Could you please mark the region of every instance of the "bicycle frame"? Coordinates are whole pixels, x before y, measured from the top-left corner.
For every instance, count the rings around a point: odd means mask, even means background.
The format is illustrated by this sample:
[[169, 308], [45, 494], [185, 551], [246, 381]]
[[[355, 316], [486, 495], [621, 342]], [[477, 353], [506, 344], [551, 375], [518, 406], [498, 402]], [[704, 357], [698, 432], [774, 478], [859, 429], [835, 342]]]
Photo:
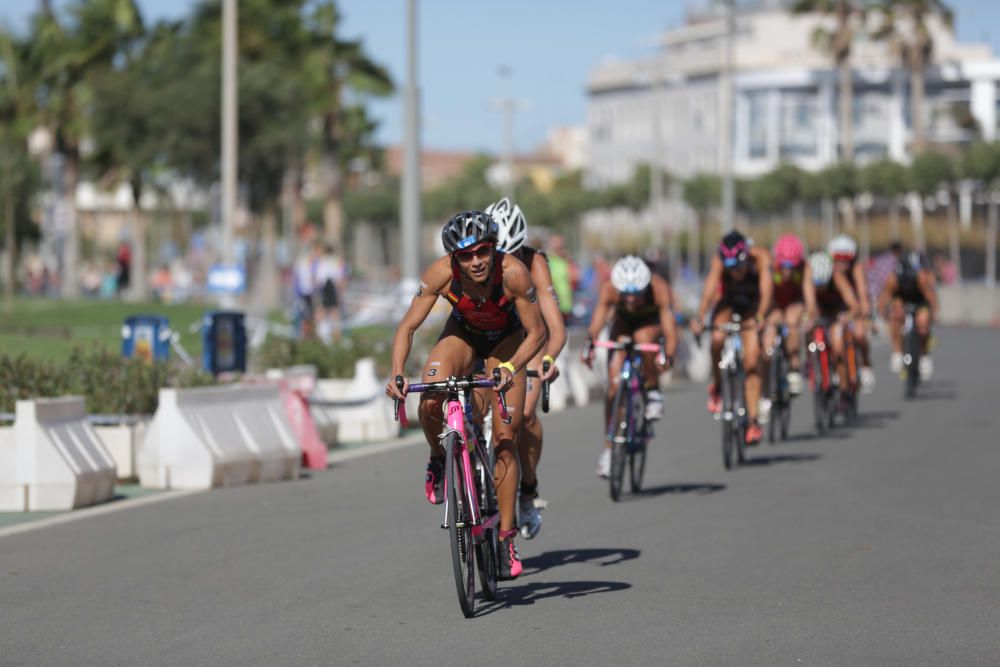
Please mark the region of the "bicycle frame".
[[[620, 341], [597, 341], [592, 344], [596, 347], [606, 349], [610, 352], [619, 351], [625, 351], [625, 357], [619, 377], [620, 386], [625, 386], [629, 392], [629, 397], [641, 391], [641, 370], [642, 360], [641, 353], [656, 352], [662, 359], [665, 355], [661, 345], [652, 343], [636, 343], [627, 338]], [[607, 440], [611, 441], [614, 437], [614, 433], [617, 416], [612, 415], [607, 426]], [[633, 417], [632, 413], [633, 405], [630, 399], [626, 404], [626, 420], [631, 425]]]
[[[481, 542], [486, 532], [499, 523], [499, 512], [494, 512], [486, 517], [481, 516], [474, 477], [471, 451], [476, 451], [480, 460], [487, 464], [490, 462], [489, 445], [475, 420], [471, 395], [474, 389], [495, 387], [495, 380], [451, 377], [443, 381], [434, 383], [416, 383], [409, 386], [409, 393], [444, 392], [448, 397], [445, 405], [446, 427], [438, 438], [442, 439], [455, 432], [462, 443], [459, 473], [471, 520], [473, 536], [477, 542]], [[446, 495], [443, 505], [445, 519], [441, 527], [448, 529], [448, 500]], [[505, 402], [500, 398], [502, 414], [507, 412]], [[492, 483], [491, 479], [481, 479], [481, 484]], [[445, 478], [446, 489], [453, 480]], [[492, 474], [492, 471], [483, 471], [483, 475]]]

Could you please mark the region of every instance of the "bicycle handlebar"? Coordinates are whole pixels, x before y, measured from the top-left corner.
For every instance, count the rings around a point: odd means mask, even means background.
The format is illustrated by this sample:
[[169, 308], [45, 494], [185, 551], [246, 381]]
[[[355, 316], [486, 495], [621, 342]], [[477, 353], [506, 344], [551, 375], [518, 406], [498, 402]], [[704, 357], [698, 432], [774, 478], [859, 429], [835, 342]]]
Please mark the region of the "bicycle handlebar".
[[[501, 374], [499, 368], [493, 370], [493, 378], [488, 378], [473, 376], [453, 376], [441, 381], [430, 383], [413, 383], [407, 389], [407, 393], [452, 392], [479, 389], [491, 389], [497, 387], [500, 383]], [[502, 419], [506, 421], [510, 416], [508, 410], [504, 391], [499, 391], [498, 396]], [[400, 407], [401, 401], [393, 398], [394, 406], [394, 420], [400, 421]], [[398, 389], [402, 392], [405, 382], [401, 375], [395, 377], [395, 383]], [[405, 405], [403, 415], [405, 422]]]

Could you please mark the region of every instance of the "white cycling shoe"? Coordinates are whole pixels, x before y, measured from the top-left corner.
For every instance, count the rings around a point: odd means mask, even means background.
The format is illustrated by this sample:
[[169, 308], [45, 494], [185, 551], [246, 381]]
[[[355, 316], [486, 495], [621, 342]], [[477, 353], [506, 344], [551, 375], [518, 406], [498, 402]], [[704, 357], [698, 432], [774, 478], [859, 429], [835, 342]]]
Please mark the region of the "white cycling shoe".
[[611, 448], [604, 448], [600, 456], [596, 472], [598, 476], [605, 479], [610, 476], [611, 462]]
[[541, 527], [542, 519], [539, 509], [535, 506], [534, 499], [522, 495], [519, 500], [519, 528], [522, 538], [527, 539], [533, 539], [538, 533]]
[[644, 416], [647, 421], [655, 421], [661, 419], [663, 415], [663, 397], [660, 391], [656, 390], [649, 390], [646, 394], [646, 399]]
[[920, 357], [919, 362], [920, 379], [925, 381], [930, 379], [933, 374], [933, 358], [927, 355], [925, 355]]
[[872, 368], [864, 365], [860, 370], [860, 381], [862, 393], [869, 394], [873, 392], [875, 386], [876, 380], [874, 372]]
[[789, 392], [791, 396], [797, 396], [801, 394], [803, 385], [803, 378], [801, 373], [796, 371], [792, 371], [787, 374], [786, 378], [788, 385]]
[[903, 354], [900, 352], [892, 352], [889, 364], [890, 369], [893, 374], [900, 374], [903, 369]]

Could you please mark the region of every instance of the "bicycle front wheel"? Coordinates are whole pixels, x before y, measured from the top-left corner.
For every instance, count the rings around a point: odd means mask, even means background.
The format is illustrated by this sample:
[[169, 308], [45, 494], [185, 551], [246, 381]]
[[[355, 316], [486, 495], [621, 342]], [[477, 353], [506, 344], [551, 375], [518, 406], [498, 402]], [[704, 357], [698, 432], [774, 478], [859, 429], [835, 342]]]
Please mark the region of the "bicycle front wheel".
[[447, 516], [456, 588], [461, 608], [465, 617], [471, 617], [474, 612], [475, 580], [475, 560], [471, 520], [472, 515], [468, 504], [461, 457], [463, 444], [457, 433], [450, 433], [445, 440], [446, 454], [446, 480], [448, 509]]
[[611, 419], [614, 426], [613, 430], [612, 443], [611, 469], [609, 478], [611, 499], [616, 502], [619, 500], [622, 490], [627, 452], [626, 452], [628, 429], [628, 406], [625, 397], [627, 390], [622, 381], [619, 385], [614, 401]]
[[733, 394], [732, 404], [734, 413], [733, 420], [733, 435], [738, 463], [742, 466], [745, 462], [746, 431], [749, 415], [746, 408], [744, 391], [745, 383], [745, 377], [742, 371], [733, 371], [730, 384]]
[[[499, 561], [497, 528], [495, 526], [484, 531], [481, 541], [476, 544], [475, 551], [481, 586], [486, 599], [493, 601], [497, 599], [498, 565]], [[476, 467], [476, 481], [479, 488], [480, 510], [480, 515], [484, 520], [498, 512], [493, 477], [493, 463], [479, 460]]]
[[645, 421], [645, 402], [642, 392], [633, 393], [632, 408], [632, 415], [630, 420], [629, 445], [629, 463], [631, 488], [632, 494], [637, 494], [641, 491], [646, 459], [647, 441], [647, 425]]

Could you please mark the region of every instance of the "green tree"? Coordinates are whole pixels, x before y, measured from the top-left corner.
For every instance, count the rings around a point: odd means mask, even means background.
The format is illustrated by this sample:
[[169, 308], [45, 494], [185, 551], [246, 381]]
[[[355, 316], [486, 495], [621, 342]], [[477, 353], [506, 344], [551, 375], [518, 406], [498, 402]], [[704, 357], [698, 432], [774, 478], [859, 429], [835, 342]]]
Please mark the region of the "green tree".
[[908, 179], [906, 167], [890, 159], [886, 158], [865, 165], [859, 173], [859, 184], [862, 190], [866, 191], [886, 201], [888, 206], [890, 229], [890, 236], [894, 240], [899, 238], [899, 197], [906, 192]]
[[873, 34], [874, 38], [887, 41], [898, 55], [909, 72], [910, 80], [912, 143], [912, 152], [916, 155], [925, 149], [927, 141], [926, 133], [925, 86], [926, 69], [932, 59], [934, 45], [928, 21], [931, 16], [939, 17], [948, 29], [952, 29], [954, 13], [943, 0], [881, 0], [875, 7], [881, 19]]
[[814, 44], [832, 58], [838, 73], [839, 131], [841, 142], [840, 160], [852, 161], [854, 157], [853, 118], [853, 91], [851, 58], [853, 41], [859, 24], [864, 21], [863, 6], [854, 0], [797, 0], [792, 6], [792, 12], [796, 14], [820, 14], [826, 17], [835, 17], [835, 24], [832, 29], [822, 26], [816, 28], [812, 36]]
[[[912, 189], [921, 196], [923, 202], [944, 195], [945, 199], [941, 203], [947, 207], [949, 247], [951, 260], [961, 276], [961, 265], [958, 223], [954, 205], [954, 187], [958, 174], [958, 164], [950, 156], [934, 151], [927, 151], [916, 156], [909, 170], [909, 179]], [[923, 246], [922, 236], [923, 232], [922, 227], [919, 231], [921, 238], [920, 246]]]

